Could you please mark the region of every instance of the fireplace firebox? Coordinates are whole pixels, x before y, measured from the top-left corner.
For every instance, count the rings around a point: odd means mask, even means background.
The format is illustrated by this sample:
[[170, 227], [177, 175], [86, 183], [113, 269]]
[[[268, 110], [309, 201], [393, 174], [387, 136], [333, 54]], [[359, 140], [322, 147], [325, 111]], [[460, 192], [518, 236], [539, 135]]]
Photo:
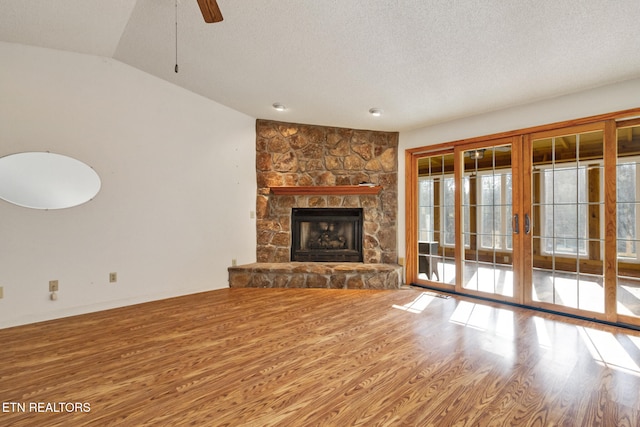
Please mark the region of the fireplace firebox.
[[292, 208], [292, 226], [291, 235], [292, 239], [291, 254], [291, 261], [342, 262], [362, 262], [363, 258], [362, 246], [363, 232], [363, 210], [359, 208]]

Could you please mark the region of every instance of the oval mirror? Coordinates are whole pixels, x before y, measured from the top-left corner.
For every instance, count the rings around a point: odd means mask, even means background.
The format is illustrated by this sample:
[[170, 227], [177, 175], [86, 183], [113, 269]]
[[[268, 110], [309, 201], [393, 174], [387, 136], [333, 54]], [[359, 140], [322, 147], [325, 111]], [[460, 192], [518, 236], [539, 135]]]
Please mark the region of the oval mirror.
[[0, 198], [8, 202], [24, 207], [39, 209], [59, 209], [73, 207], [84, 203], [94, 198], [100, 189], [101, 184], [99, 176], [91, 167], [80, 161], [70, 157], [58, 154], [46, 152], [25, 152], [5, 156], [0, 158]]

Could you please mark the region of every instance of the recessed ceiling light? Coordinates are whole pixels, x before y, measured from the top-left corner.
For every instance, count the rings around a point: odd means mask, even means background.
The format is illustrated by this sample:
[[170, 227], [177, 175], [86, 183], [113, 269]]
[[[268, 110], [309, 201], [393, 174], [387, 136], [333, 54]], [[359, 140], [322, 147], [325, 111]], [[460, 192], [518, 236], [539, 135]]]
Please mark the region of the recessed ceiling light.
[[380, 117], [382, 114], [383, 110], [379, 108], [371, 108], [370, 110], [369, 108], [369, 113], [374, 116], [376, 117]]
[[278, 102], [277, 102], [273, 104], [272, 103], [272, 107], [276, 110], [281, 112], [286, 110], [287, 109], [286, 106]]

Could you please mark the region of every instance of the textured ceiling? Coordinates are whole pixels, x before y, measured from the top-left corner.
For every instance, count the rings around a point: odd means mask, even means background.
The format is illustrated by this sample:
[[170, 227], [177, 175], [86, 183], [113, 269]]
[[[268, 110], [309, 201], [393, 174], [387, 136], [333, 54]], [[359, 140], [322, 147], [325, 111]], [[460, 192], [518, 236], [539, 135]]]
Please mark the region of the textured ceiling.
[[[293, 122], [381, 130], [406, 130], [640, 77], [640, 0], [625, 0], [218, 0], [225, 21], [205, 25], [195, 0], [167, 0], [1, 0], [0, 5], [0, 40], [111, 57], [251, 116]], [[375, 118], [367, 113], [371, 107], [383, 108], [383, 116]], [[270, 107], [276, 101], [289, 107], [281, 114]], [[179, 73], [173, 72], [176, 59], [176, 11], [178, 16], [177, 51]]]

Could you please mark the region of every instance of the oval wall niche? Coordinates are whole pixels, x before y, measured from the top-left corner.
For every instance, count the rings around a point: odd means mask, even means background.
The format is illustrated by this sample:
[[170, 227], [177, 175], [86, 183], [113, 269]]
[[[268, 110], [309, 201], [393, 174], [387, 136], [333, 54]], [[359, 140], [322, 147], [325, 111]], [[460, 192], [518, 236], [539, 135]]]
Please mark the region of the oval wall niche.
[[26, 152], [8, 155], [0, 158], [0, 198], [8, 202], [24, 207], [36, 209], [61, 209], [77, 206], [92, 200], [100, 190], [101, 184], [100, 178], [93, 168], [78, 160], [64, 155], [47, 152]]

